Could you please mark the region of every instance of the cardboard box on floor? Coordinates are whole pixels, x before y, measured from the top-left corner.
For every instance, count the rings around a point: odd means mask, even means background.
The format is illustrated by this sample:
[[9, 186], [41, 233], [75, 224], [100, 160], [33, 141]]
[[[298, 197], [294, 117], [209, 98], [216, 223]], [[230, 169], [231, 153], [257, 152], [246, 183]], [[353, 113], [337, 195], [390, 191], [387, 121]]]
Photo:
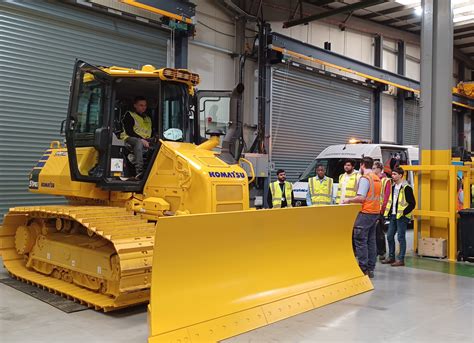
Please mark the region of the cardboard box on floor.
[[421, 238], [418, 243], [418, 256], [436, 257], [443, 258], [447, 256], [447, 240], [440, 238]]

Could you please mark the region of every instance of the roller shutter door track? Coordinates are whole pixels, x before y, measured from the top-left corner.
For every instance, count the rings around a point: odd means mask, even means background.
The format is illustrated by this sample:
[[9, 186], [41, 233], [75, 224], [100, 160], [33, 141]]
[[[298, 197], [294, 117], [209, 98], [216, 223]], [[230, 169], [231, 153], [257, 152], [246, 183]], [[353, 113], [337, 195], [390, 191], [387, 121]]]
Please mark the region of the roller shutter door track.
[[0, 215], [4, 214], [9, 207], [27, 205], [60, 203], [65, 200], [61, 197], [32, 194], [28, 192], [28, 176], [30, 171], [52, 140], [63, 140], [59, 135], [60, 123], [66, 116], [70, 84], [75, 58], [82, 59], [90, 63], [100, 65], [114, 65], [137, 68], [145, 64], [152, 64], [158, 67], [166, 66], [168, 33], [136, 23], [63, 4], [40, 1], [36, 2], [8, 3], [0, 4], [0, 161]]
[[[330, 79], [283, 65], [278, 68], [274, 68], [272, 74], [271, 107], [271, 161], [276, 169], [285, 169], [289, 181], [295, 182], [299, 175], [318, 154], [329, 145], [343, 144], [353, 137], [365, 140], [372, 140], [373, 96], [373, 90], [334, 79]], [[276, 178], [272, 171], [272, 181]]]

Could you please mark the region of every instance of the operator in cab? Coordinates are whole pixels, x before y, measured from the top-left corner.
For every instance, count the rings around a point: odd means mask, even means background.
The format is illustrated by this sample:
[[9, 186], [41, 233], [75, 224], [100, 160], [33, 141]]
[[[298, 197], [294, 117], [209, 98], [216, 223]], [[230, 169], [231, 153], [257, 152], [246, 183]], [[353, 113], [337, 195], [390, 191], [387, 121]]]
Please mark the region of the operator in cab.
[[136, 174], [135, 178], [139, 180], [143, 177], [144, 167], [143, 153], [147, 149], [149, 149], [152, 141], [152, 118], [146, 113], [147, 107], [147, 100], [142, 96], [138, 96], [134, 99], [133, 106], [134, 109], [126, 113], [122, 120], [123, 130], [121, 137], [132, 149], [134, 157], [133, 163], [136, 170]]

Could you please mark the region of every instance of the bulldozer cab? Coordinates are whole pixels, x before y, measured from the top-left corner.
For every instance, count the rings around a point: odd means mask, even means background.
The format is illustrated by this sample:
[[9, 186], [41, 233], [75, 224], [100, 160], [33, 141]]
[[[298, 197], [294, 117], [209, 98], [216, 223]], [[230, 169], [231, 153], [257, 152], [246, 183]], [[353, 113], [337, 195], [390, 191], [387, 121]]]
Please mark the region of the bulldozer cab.
[[[160, 146], [160, 140], [177, 141], [195, 143], [199, 143], [199, 122], [194, 120], [194, 112], [192, 88], [188, 84], [174, 80], [163, 80], [156, 71], [147, 73], [129, 72], [130, 69], [119, 68], [113, 69], [100, 68], [77, 60], [74, 72], [65, 132], [72, 180], [97, 183], [102, 189], [122, 191], [141, 191]], [[145, 153], [145, 174], [142, 180], [134, 180], [133, 156], [123, 137], [122, 119], [128, 111], [133, 110], [133, 99], [139, 95], [147, 99], [147, 114], [152, 118], [152, 135], [157, 143]]]

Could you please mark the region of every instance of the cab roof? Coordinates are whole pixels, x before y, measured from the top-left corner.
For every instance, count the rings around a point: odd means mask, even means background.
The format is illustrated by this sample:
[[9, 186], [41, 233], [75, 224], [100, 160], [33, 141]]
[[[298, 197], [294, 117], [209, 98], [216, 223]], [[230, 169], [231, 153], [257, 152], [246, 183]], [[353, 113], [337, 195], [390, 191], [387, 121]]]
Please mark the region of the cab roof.
[[161, 79], [161, 80], [181, 82], [193, 87], [199, 84], [200, 78], [198, 74], [190, 72], [186, 69], [164, 68], [157, 69], [152, 65], [144, 65], [140, 70], [138, 69], [120, 67], [116, 66], [104, 67], [100, 67], [101, 70], [114, 77], [157, 77]]

